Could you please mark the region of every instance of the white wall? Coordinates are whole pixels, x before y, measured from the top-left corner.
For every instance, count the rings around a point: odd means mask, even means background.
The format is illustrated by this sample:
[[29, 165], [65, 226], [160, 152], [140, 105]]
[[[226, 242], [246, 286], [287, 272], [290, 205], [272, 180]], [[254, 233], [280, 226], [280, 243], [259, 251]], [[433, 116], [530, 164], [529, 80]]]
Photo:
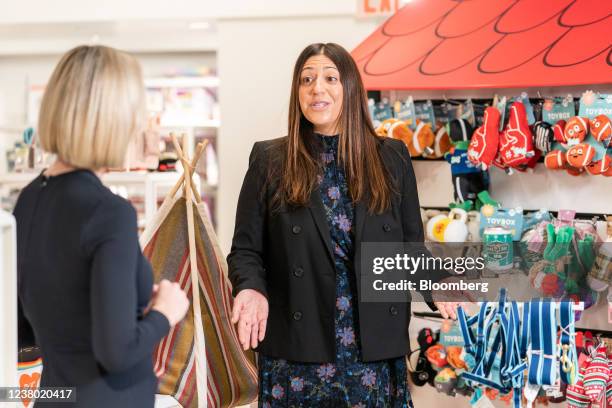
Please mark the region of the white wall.
[[30, 22], [42, 23], [46, 22], [109, 21], [129, 19], [138, 20], [165, 19], [191, 19], [224, 17], [237, 18], [293, 16], [333, 15], [354, 13], [357, 4], [355, 0], [267, 0], [263, 1], [243, 0], [176, 0], [172, 1], [162, 0], [53, 0], [23, 0], [6, 5], [0, 14], [0, 24]]
[[230, 247], [238, 195], [248, 163], [249, 154], [254, 142], [286, 135], [286, 119], [293, 66], [298, 55], [309, 44], [315, 42], [337, 42], [350, 50], [375, 29], [375, 23], [368, 21], [358, 21], [351, 17], [312, 18], [259, 19], [241, 20], [223, 20], [218, 22], [219, 43], [218, 62], [220, 77], [220, 102], [222, 122], [219, 143], [220, 182], [218, 194], [218, 233], [222, 248], [226, 254]]
[[[583, 175], [579, 177], [570, 176], [564, 171], [551, 171], [546, 169], [543, 164], [539, 163], [533, 172], [523, 173], [516, 172], [512, 175], [508, 175], [498, 168], [490, 169], [491, 181], [490, 193], [492, 197], [501, 203], [504, 207], [511, 208], [519, 206], [527, 210], [545, 208], [551, 211], [562, 209], [573, 209], [579, 212], [587, 213], [608, 214], [612, 212], [612, 178]], [[445, 162], [435, 161], [413, 161], [417, 179], [421, 207], [447, 207], [449, 203], [453, 201], [453, 189], [451, 180], [450, 165]]]
[[88, 21], [82, 22], [24, 23], [0, 24], [0, 55], [38, 55], [61, 54], [76, 45], [83, 44], [102, 44], [132, 52], [166, 52], [215, 51], [217, 46], [214, 23], [210, 23], [210, 28], [197, 30], [190, 29], [189, 21], [183, 20], [150, 20], [146, 21], [122, 20], [117, 21], [95, 22]]

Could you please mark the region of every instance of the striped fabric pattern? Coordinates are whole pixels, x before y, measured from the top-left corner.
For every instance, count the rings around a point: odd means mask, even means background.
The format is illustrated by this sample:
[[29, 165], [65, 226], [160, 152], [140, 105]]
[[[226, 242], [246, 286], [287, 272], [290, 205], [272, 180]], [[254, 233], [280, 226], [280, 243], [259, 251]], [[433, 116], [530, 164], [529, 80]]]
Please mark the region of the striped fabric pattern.
[[575, 384], [568, 385], [566, 393], [567, 399], [567, 404], [568, 408], [585, 408], [589, 406], [591, 402], [588, 396], [586, 395], [584, 387], [584, 376], [586, 368], [582, 366], [579, 370]]
[[607, 383], [606, 391], [606, 395], [607, 403], [609, 407], [612, 407], [612, 356], [609, 356], [608, 361], [609, 375]]
[[[198, 401], [196, 381], [196, 350], [194, 346], [195, 332], [193, 306], [189, 311], [185, 319], [171, 330], [154, 351], [155, 370], [164, 372], [159, 384], [159, 393], [173, 396], [184, 407], [230, 407], [248, 404], [256, 399], [258, 390], [254, 354], [250, 352], [245, 353], [240, 346], [234, 326], [230, 322], [232, 301], [230, 284], [227, 277], [227, 264], [220, 250], [215, 233], [207, 216], [204, 204], [194, 204], [195, 234], [202, 320], [204, 331], [207, 374], [206, 394], [207, 402]], [[141, 245], [153, 268], [155, 282], [165, 279], [178, 282], [192, 300], [192, 294], [187, 222], [186, 201], [181, 196], [166, 200], [141, 238]]]
[[602, 394], [606, 394], [605, 393], [609, 375], [610, 374], [606, 352], [606, 345], [599, 345], [597, 348], [596, 353], [592, 361], [586, 369], [584, 379], [584, 385], [585, 393], [592, 402], [601, 400]]

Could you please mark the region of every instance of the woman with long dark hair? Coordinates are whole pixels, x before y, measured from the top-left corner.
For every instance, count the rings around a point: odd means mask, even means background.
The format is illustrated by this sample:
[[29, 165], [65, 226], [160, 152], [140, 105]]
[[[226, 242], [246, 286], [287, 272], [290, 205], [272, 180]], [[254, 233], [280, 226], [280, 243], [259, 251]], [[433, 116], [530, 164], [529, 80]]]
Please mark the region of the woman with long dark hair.
[[[337, 44], [311, 44], [299, 56], [294, 68], [289, 110], [288, 137], [255, 143], [239, 199], [232, 248], [227, 260], [235, 298], [233, 317], [244, 349], [251, 347], [259, 351], [260, 389], [260, 406], [401, 407], [411, 406], [405, 358], [409, 350], [408, 326], [411, 304], [386, 302], [368, 303], [360, 301], [358, 283], [361, 242], [423, 242], [423, 234], [416, 183], [407, 148], [400, 141], [376, 136], [368, 114], [366, 94], [357, 68], [349, 53]], [[454, 316], [454, 303], [435, 303], [443, 314]]]

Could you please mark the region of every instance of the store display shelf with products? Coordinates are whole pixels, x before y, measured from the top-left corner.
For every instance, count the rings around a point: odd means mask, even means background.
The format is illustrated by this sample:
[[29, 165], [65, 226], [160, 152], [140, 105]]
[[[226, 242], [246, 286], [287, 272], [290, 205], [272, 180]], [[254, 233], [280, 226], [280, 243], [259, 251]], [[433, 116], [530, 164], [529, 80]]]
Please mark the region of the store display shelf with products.
[[[0, 269], [3, 283], [0, 288], [0, 310], [4, 311], [0, 316], [0, 325], [4, 328], [17, 327], [17, 270], [16, 247], [16, 225], [15, 218], [10, 214], [0, 209]], [[4, 332], [0, 342], [0, 383], [4, 386], [17, 386], [18, 382], [16, 370], [11, 367], [17, 367], [17, 355], [18, 341], [16, 331], [8, 329]]]
[[[129, 200], [136, 209], [138, 216], [138, 226], [141, 231], [153, 218], [166, 193], [174, 186], [181, 176], [182, 172], [112, 172], [106, 173], [101, 176], [102, 181], [115, 193]], [[2, 206], [6, 210], [12, 210], [18, 192], [41, 173], [37, 172], [24, 172], [22, 173], [12, 173], [0, 175], [0, 191], [3, 198]], [[214, 188], [205, 183], [201, 185], [199, 175], [193, 174], [195, 185], [200, 188], [204, 196], [210, 195]]]
[[194, 77], [181, 77], [153, 78], [145, 80], [145, 85], [147, 89], [147, 105], [150, 112], [159, 115], [158, 124], [164, 128], [216, 128], [220, 126], [218, 99], [219, 78], [212, 76], [198, 76]]
[[492, 91], [490, 99], [465, 99], [461, 100], [435, 99], [417, 100], [404, 91], [370, 93], [370, 112], [378, 135], [403, 140], [415, 161], [448, 161], [454, 170], [463, 171], [478, 168], [486, 169], [496, 167], [509, 175], [531, 169], [540, 164], [551, 170], [565, 170], [575, 177], [583, 174], [612, 176], [612, 145], [610, 139], [611, 126], [609, 114], [612, 104], [612, 95], [589, 90], [582, 93], [542, 97], [538, 91], [536, 98], [530, 98], [527, 93], [516, 90], [513, 96], [499, 96]]

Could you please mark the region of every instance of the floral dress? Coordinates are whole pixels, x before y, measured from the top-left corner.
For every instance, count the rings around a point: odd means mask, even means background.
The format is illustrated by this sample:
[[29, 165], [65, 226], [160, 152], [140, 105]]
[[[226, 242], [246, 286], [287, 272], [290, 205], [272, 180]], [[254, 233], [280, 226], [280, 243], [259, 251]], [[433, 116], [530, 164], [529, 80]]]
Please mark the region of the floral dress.
[[362, 362], [358, 325], [356, 284], [352, 260], [353, 250], [353, 207], [343, 169], [337, 164], [338, 136], [327, 136], [315, 135], [322, 141], [323, 151], [320, 157], [324, 170], [319, 179], [319, 187], [326, 214], [333, 246], [336, 274], [336, 297], [335, 320], [336, 342], [336, 362], [324, 364], [295, 362], [259, 355], [259, 407], [412, 407], [407, 381], [406, 361], [403, 357], [373, 362]]

